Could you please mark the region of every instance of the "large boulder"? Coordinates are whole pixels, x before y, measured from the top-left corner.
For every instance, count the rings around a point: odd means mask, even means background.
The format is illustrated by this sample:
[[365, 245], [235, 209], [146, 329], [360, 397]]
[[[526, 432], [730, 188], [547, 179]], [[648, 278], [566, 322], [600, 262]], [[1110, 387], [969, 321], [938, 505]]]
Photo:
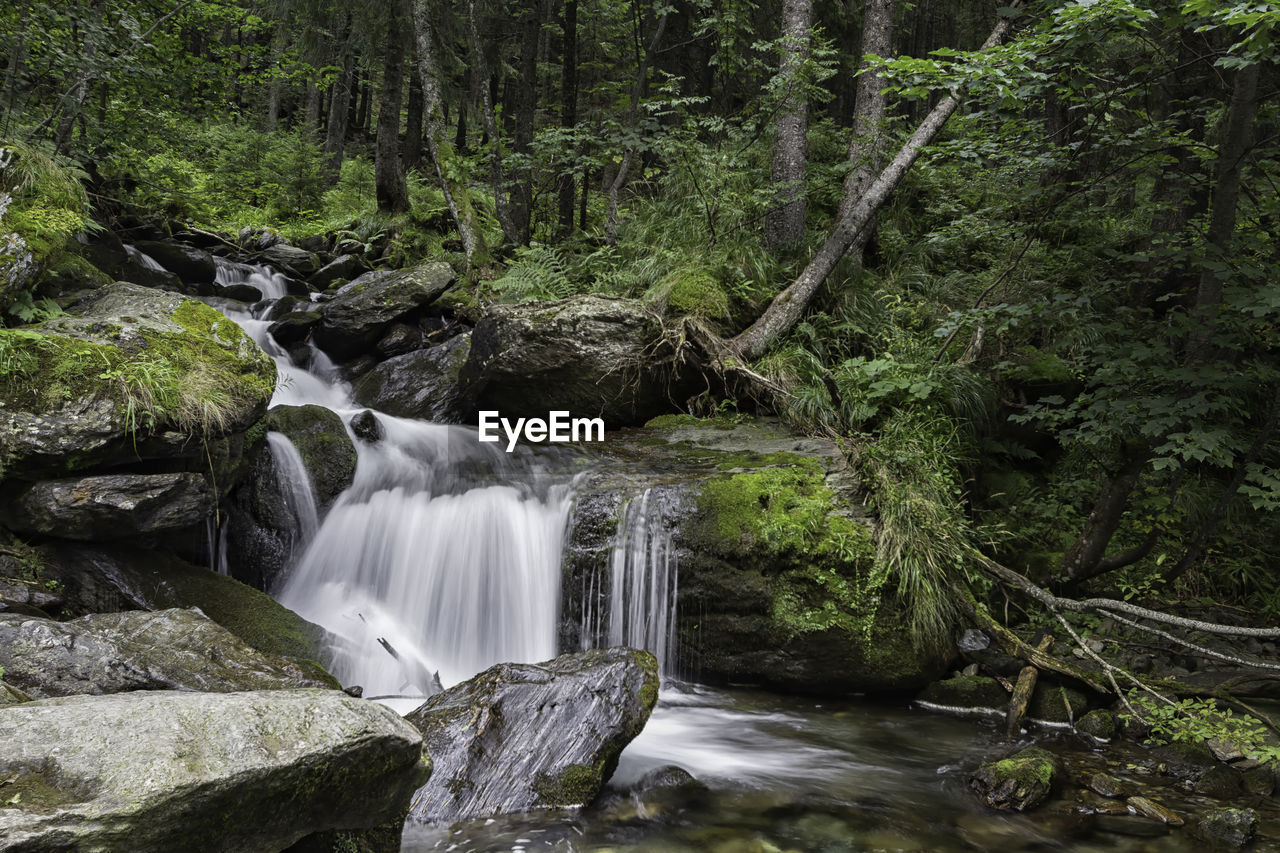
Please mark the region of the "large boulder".
[[656, 415], [674, 410], [689, 395], [670, 364], [659, 316], [639, 301], [599, 296], [584, 296], [560, 302], [492, 306], [474, 329], [469, 356], [461, 374], [465, 397], [471, 410], [496, 410], [508, 417], [546, 417], [548, 411], [565, 410], [576, 416], [602, 417], [610, 428], [640, 424]]
[[436, 346], [388, 359], [368, 372], [353, 386], [353, 397], [361, 404], [394, 416], [421, 419], [439, 422], [459, 422], [462, 414], [458, 383], [459, 375], [470, 349], [470, 335], [462, 333]]
[[262, 259], [286, 273], [298, 277], [305, 277], [319, 270], [321, 265], [316, 254], [283, 242], [279, 242], [269, 246], [262, 251]]
[[214, 509], [214, 494], [207, 480], [194, 472], [166, 474], [111, 474], [37, 482], [5, 507], [0, 507], [0, 518], [10, 530], [19, 533], [49, 535], [82, 540], [116, 539], [185, 528], [205, 521]]
[[342, 254], [311, 275], [307, 280], [308, 285], [318, 291], [326, 290], [335, 283], [341, 281], [349, 281], [356, 278], [368, 269], [362, 258], [351, 254]]
[[0, 849], [25, 850], [247, 851], [281, 850], [314, 832], [382, 826], [403, 817], [410, 797], [431, 770], [418, 733], [390, 709], [337, 692], [315, 689], [214, 694], [171, 691], [143, 691], [105, 696], [78, 696], [34, 701], [0, 708], [0, 773], [6, 805], [0, 809]]
[[135, 245], [138, 250], [144, 253], [170, 272], [175, 274], [188, 284], [212, 284], [216, 276], [216, 267], [212, 256], [204, 250], [173, 241], [138, 241]]
[[324, 512], [353, 481], [357, 462], [356, 448], [340, 417], [331, 410], [318, 405], [286, 406], [274, 406], [268, 413], [266, 420], [267, 427], [288, 437], [300, 454], [310, 478], [318, 508]]
[[903, 608], [894, 595], [896, 583], [876, 569], [873, 519], [867, 515], [865, 492], [841, 449], [829, 441], [792, 435], [771, 419], [706, 419], [665, 415], [645, 429], [613, 434], [595, 451], [604, 462], [578, 484], [566, 572], [560, 647], [599, 644], [601, 635], [581, 637], [584, 613], [608, 613], [611, 606], [609, 572], [621, 521], [637, 520], [624, 506], [644, 500], [643, 529], [628, 530], [633, 540], [665, 529], [670, 536], [669, 552], [679, 566], [675, 632], [682, 658], [706, 680], [821, 694], [919, 690], [942, 675], [955, 651], [945, 646], [917, 646], [904, 626]]
[[457, 276], [449, 265], [441, 262], [430, 262], [402, 270], [369, 272], [339, 289], [334, 299], [324, 304], [322, 321], [314, 332], [316, 343], [324, 350], [336, 358], [344, 360], [369, 350], [393, 322], [414, 318], [454, 284]]
[[177, 689], [210, 692], [221, 692], [334, 686], [330, 683], [309, 676], [302, 667], [287, 660], [257, 651], [197, 610], [174, 609], [155, 612], [137, 611], [91, 615], [63, 622], [0, 613], [0, 663], [6, 681], [34, 698], [87, 694], [106, 694], [139, 690]]
[[289, 658], [305, 667], [309, 676], [330, 684], [336, 684], [317, 662], [327, 659], [328, 637], [323, 629], [303, 619], [267, 595], [228, 576], [191, 565], [169, 554], [127, 545], [96, 545], [92, 547], [66, 542], [51, 542], [39, 548], [34, 559], [39, 561], [38, 574], [41, 582], [58, 586], [61, 606], [71, 616], [127, 610], [156, 610], [195, 607], [249, 645], [269, 655]]
[[1062, 764], [1053, 754], [1039, 747], [1028, 747], [1006, 758], [984, 764], [970, 775], [970, 785], [986, 804], [997, 810], [1022, 811], [1034, 808], [1046, 800], [1063, 774]]
[[205, 457], [201, 439], [245, 432], [263, 416], [276, 384], [275, 364], [236, 324], [209, 306], [177, 295], [119, 282], [95, 291], [68, 309], [69, 315], [48, 320], [38, 326], [0, 330], [0, 348], [9, 367], [0, 389], [0, 476], [37, 479], [105, 464], [135, 462], [140, 458]]
[[621, 647], [568, 654], [542, 664], [500, 664], [459, 685], [436, 695], [405, 718], [420, 731], [437, 772], [413, 799], [409, 818], [419, 822], [445, 822], [539, 809], [583, 805], [593, 800], [614, 770], [621, 750], [642, 730], [656, 701], [658, 686], [657, 662], [647, 653]]

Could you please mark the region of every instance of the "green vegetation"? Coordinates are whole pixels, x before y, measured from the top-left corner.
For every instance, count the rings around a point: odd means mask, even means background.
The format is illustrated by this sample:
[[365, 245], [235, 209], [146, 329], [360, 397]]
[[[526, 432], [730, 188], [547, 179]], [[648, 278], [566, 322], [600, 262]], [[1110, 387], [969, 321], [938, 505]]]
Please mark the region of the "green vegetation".
[[1129, 693], [1128, 701], [1134, 713], [1121, 714], [1121, 720], [1139, 720], [1149, 727], [1148, 742], [1161, 745], [1173, 743], [1201, 744], [1210, 739], [1235, 746], [1249, 758], [1276, 766], [1280, 764], [1280, 748], [1273, 734], [1261, 720], [1248, 713], [1236, 714], [1231, 707], [1224, 707], [1215, 699], [1189, 698], [1176, 701], [1134, 690]]

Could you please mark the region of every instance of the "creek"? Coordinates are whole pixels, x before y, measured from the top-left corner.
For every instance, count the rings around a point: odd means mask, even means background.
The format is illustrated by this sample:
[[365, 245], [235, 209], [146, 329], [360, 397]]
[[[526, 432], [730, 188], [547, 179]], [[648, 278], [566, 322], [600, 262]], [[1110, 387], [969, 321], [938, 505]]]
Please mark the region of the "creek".
[[[990, 724], [930, 714], [915, 708], [856, 700], [822, 701], [754, 692], [713, 689], [677, 680], [674, 620], [679, 568], [643, 491], [622, 512], [608, 566], [600, 573], [581, 619], [582, 645], [634, 644], [652, 651], [664, 667], [664, 685], [657, 708], [643, 733], [626, 749], [602, 802], [579, 812], [512, 816], [445, 827], [408, 826], [404, 850], [492, 851], [507, 850], [766, 851], [941, 850], [1190, 850], [1198, 846], [1187, 832], [1146, 839], [1092, 830], [1075, 839], [1077, 821], [1064, 807], [1009, 817], [984, 810], [966, 789], [967, 770], [1007, 747]], [[355, 440], [358, 460], [353, 483], [319, 519], [298, 454], [282, 434], [269, 435], [271, 453], [287, 487], [280, 498], [296, 520], [290, 569], [273, 593], [284, 604], [334, 635], [333, 674], [405, 714], [442, 687], [450, 687], [501, 661], [544, 661], [567, 649], [557, 648], [564, 555], [573, 510], [574, 484], [585, 463], [572, 449], [518, 447], [513, 454], [477, 439], [475, 428], [435, 424], [376, 413], [379, 441]], [[219, 284], [252, 283], [267, 298], [252, 310], [226, 300], [209, 300], [242, 326], [277, 363], [280, 379], [272, 404], [317, 404], [337, 412], [354, 438], [352, 419], [363, 412], [329, 358], [313, 347], [290, 355], [268, 335], [270, 301], [285, 295], [285, 280], [264, 268], [219, 261]], [[625, 790], [652, 768], [673, 764], [683, 767], [708, 787], [704, 795], [679, 803], [648, 801]], [[1055, 748], [1083, 765], [1105, 766], [1101, 753], [1064, 734]]]

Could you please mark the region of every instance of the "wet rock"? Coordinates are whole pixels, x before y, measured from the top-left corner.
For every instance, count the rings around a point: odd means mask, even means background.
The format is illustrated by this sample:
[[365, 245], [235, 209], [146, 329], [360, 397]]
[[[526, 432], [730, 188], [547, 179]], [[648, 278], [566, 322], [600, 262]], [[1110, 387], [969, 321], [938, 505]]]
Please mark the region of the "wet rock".
[[194, 473], [170, 474], [112, 474], [39, 482], [28, 488], [0, 512], [0, 516], [8, 528], [16, 533], [52, 535], [81, 540], [110, 540], [185, 528], [204, 522], [213, 510], [214, 496], [207, 480]]
[[255, 314], [264, 320], [276, 321], [293, 312], [309, 310], [310, 304], [307, 300], [291, 294], [287, 294], [271, 303], [264, 302], [254, 306]]
[[1239, 796], [1242, 792], [1243, 782], [1241, 775], [1237, 770], [1221, 765], [1207, 769], [1195, 782], [1194, 789], [1196, 793], [1217, 799], [1231, 799]]
[[134, 247], [149, 256], [168, 271], [175, 274], [188, 284], [198, 284], [213, 283], [216, 273], [216, 267], [212, 256], [207, 251], [175, 242], [167, 241], [137, 241]]
[[1229, 763], [1245, 759], [1246, 755], [1235, 741], [1216, 738], [1210, 738], [1205, 741], [1206, 745], [1218, 760]]
[[104, 231], [83, 242], [80, 249], [82, 257], [95, 268], [108, 275], [111, 281], [124, 281], [147, 287], [178, 292], [188, 289], [179, 276], [165, 269], [153, 269], [146, 265], [135, 247], [127, 247], [115, 233]]
[[267, 413], [266, 424], [268, 429], [281, 433], [290, 439], [302, 458], [312, 485], [317, 507], [322, 512], [328, 509], [334, 501], [353, 482], [357, 461], [355, 446], [340, 417], [332, 410], [316, 405], [298, 406], [275, 406]]
[[311, 676], [296, 664], [255, 650], [197, 610], [172, 609], [155, 612], [138, 611], [90, 615], [66, 622], [0, 614], [0, 662], [6, 681], [34, 698], [88, 694], [98, 695], [139, 690], [175, 689], [214, 692], [332, 686]]
[[1038, 684], [1028, 707], [1027, 716], [1035, 720], [1054, 723], [1070, 723], [1084, 716], [1088, 709], [1088, 701], [1084, 694], [1075, 689], [1046, 682]]
[[0, 707], [17, 704], [24, 702], [31, 701], [31, 697], [17, 688], [11, 685], [0, 681]]
[[1209, 749], [1202, 743], [1192, 743], [1177, 742], [1156, 747], [1152, 750], [1153, 754], [1171, 775], [1180, 778], [1198, 778], [1205, 769], [1217, 766], [1218, 762]]
[[255, 286], [245, 283], [226, 285], [214, 285], [214, 295], [224, 298], [251, 304], [261, 301], [263, 297], [262, 291]]
[[917, 697], [918, 701], [951, 708], [976, 709], [997, 709], [1006, 707], [1010, 700], [1010, 694], [996, 679], [977, 675], [969, 676], [961, 675], [931, 684]]
[[709, 789], [683, 768], [673, 765], [655, 768], [647, 773], [628, 790], [637, 805], [640, 817], [650, 819], [696, 806], [709, 796]]
[[1133, 794], [1133, 786], [1108, 774], [1101, 772], [1095, 772], [1088, 778], [1088, 788], [1102, 797], [1111, 798], [1124, 798]]
[[345, 254], [339, 256], [316, 272], [307, 279], [308, 286], [317, 291], [323, 291], [328, 289], [337, 281], [349, 281], [359, 276], [368, 269], [364, 261], [355, 255]]
[[1182, 826], [1184, 822], [1181, 817], [1166, 807], [1146, 797], [1138, 796], [1130, 796], [1126, 801], [1129, 807], [1137, 814], [1148, 819], [1155, 820], [1170, 826]]
[[65, 610], [71, 616], [129, 610], [159, 610], [194, 607], [257, 650], [270, 655], [288, 658], [303, 666], [309, 676], [335, 687], [338, 683], [316, 662], [327, 658], [328, 637], [322, 628], [301, 618], [265, 594], [223, 574], [190, 565], [177, 558], [152, 550], [122, 545], [96, 544], [92, 547], [61, 542], [44, 545], [37, 551], [42, 562], [41, 577], [59, 583]]
[[291, 275], [305, 278], [320, 269], [320, 264], [317, 256], [313, 253], [287, 244], [279, 242], [265, 248], [262, 252], [263, 260]]
[[[204, 445], [192, 437], [216, 438], [243, 432], [260, 419], [276, 386], [275, 365], [236, 324], [206, 305], [169, 293], [120, 282], [99, 289], [68, 308], [69, 314], [23, 330], [23, 337], [15, 342], [17, 354], [30, 356], [30, 368], [20, 374], [9, 374], [0, 388], [0, 466], [6, 478], [52, 479], [93, 466], [158, 458], [205, 459]], [[168, 408], [147, 408], [146, 399], [136, 400], [128, 389], [152, 383], [164, 399], [172, 401]], [[211, 407], [205, 389], [218, 389], [219, 402]]]
[[578, 417], [602, 417], [610, 428], [642, 424], [653, 416], [672, 411], [687, 396], [659, 344], [663, 329], [657, 315], [639, 301], [586, 295], [561, 302], [492, 306], [473, 331], [471, 352], [461, 374], [466, 400], [474, 410], [497, 410], [509, 417], [545, 417], [550, 410], [565, 410]]
[[1034, 808], [1047, 799], [1062, 771], [1059, 761], [1053, 754], [1039, 747], [1029, 747], [1001, 760], [982, 765], [970, 777], [970, 785], [989, 806], [1003, 810], [1023, 811]]
[[1256, 812], [1252, 809], [1223, 808], [1212, 810], [1201, 815], [1195, 827], [1195, 833], [1205, 841], [1227, 848], [1236, 849], [1244, 848], [1252, 841], [1257, 830], [1258, 820]]
[[620, 751], [641, 731], [656, 701], [658, 682], [656, 661], [647, 653], [620, 647], [565, 655], [543, 664], [501, 664], [433, 697], [405, 718], [423, 733], [425, 746], [437, 769], [430, 782], [416, 793], [409, 817], [416, 822], [451, 821], [538, 809], [584, 805], [592, 801], [615, 768]]
[[1108, 741], [1115, 736], [1117, 729], [1117, 722], [1115, 716], [1110, 712], [1104, 709], [1096, 709], [1089, 712], [1077, 721], [1075, 727], [1076, 731], [1100, 741]]
[[1109, 799], [1104, 796], [1100, 796], [1090, 789], [1079, 792], [1077, 799], [1083, 807], [1095, 814], [1104, 815], [1128, 815], [1130, 812], [1127, 804], [1121, 800]]
[[350, 423], [353, 433], [361, 440], [371, 443], [375, 443], [382, 440], [385, 435], [385, 431], [378, 417], [370, 410], [366, 409], [353, 417]]
[[22, 578], [4, 577], [5, 567], [0, 564], [0, 613], [16, 613], [39, 616], [47, 615], [61, 603], [61, 598], [42, 583]]
[[410, 320], [452, 286], [456, 280], [456, 274], [446, 263], [430, 262], [412, 268], [392, 271], [377, 271], [365, 274], [341, 288], [332, 300], [322, 306], [323, 319], [315, 333], [317, 344], [337, 359], [346, 360], [370, 349], [393, 322]]
[[376, 345], [376, 350], [385, 357], [391, 357], [405, 354], [420, 348], [423, 342], [423, 337], [420, 329], [416, 326], [400, 323], [393, 323]]
[[462, 416], [458, 379], [469, 352], [471, 336], [463, 334], [436, 346], [388, 359], [364, 374], [353, 388], [353, 396], [357, 402], [394, 416], [416, 418], [440, 422], [458, 422]]
[[306, 311], [296, 311], [286, 314], [271, 324], [268, 328], [268, 332], [274, 340], [287, 350], [305, 342], [319, 325], [321, 321], [321, 313], [316, 309]]
[[1269, 766], [1257, 766], [1241, 771], [1242, 780], [1245, 790], [1249, 793], [1267, 797], [1271, 796], [1274, 792], [1276, 782], [1274, 772]]
[[172, 691], [143, 691], [105, 696], [79, 696], [42, 700], [0, 708], [0, 779], [8, 806], [0, 811], [0, 835], [7, 846], [25, 850], [120, 850], [123, 838], [130, 850], [280, 850], [315, 832], [380, 826], [399, 819], [430, 767], [417, 732], [388, 708], [334, 691], [313, 689], [215, 694]]

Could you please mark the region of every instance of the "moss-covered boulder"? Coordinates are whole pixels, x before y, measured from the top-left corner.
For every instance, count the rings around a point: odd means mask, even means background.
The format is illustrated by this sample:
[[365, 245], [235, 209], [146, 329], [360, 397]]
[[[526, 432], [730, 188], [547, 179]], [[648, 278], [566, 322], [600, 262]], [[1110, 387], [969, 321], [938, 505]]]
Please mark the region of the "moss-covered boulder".
[[1063, 771], [1062, 765], [1053, 754], [1039, 747], [1029, 747], [1001, 760], [982, 765], [970, 777], [970, 785], [989, 806], [1000, 810], [1023, 811], [1034, 808], [1048, 798]]
[[301, 662], [309, 675], [325, 683], [337, 684], [318, 662], [327, 659], [327, 636], [324, 630], [285, 608], [269, 596], [230, 577], [189, 564], [173, 556], [146, 549], [122, 545], [88, 547], [60, 541], [43, 546], [37, 551], [42, 582], [58, 584], [64, 613], [68, 617], [125, 610], [155, 610], [194, 607], [257, 650]]
[[431, 770], [418, 733], [390, 709], [331, 690], [308, 689], [213, 694], [181, 691], [141, 691], [104, 696], [78, 696], [40, 700], [0, 708], [0, 792], [6, 804], [0, 811], [0, 839], [6, 848], [29, 850], [282, 850], [311, 833], [379, 827], [402, 818], [412, 794]]
[[214, 509], [214, 493], [206, 479], [194, 473], [181, 472], [169, 474], [109, 474], [38, 482], [18, 493], [8, 505], [0, 508], [0, 518], [9, 530], [22, 534], [48, 535], [81, 540], [108, 540], [181, 529], [205, 522]]
[[691, 393], [672, 367], [670, 350], [662, 345], [663, 331], [659, 316], [641, 301], [600, 296], [585, 296], [563, 301], [491, 306], [472, 332], [470, 353], [460, 375], [469, 410], [496, 410], [508, 417], [546, 417], [548, 411], [565, 410], [578, 417], [602, 417], [609, 427], [636, 425], [672, 409]]
[[1027, 717], [1042, 722], [1069, 724], [1084, 717], [1089, 709], [1088, 698], [1082, 691], [1046, 680], [1038, 683], [1027, 710]]
[[456, 275], [449, 265], [441, 262], [430, 262], [402, 270], [380, 270], [363, 275], [341, 288], [332, 300], [323, 305], [323, 319], [314, 332], [314, 339], [321, 348], [339, 360], [345, 360], [370, 350], [392, 323], [415, 318], [455, 283]]
[[0, 387], [0, 476], [43, 480], [50, 474], [151, 458], [204, 457], [203, 440], [245, 431], [263, 416], [276, 384], [275, 365], [236, 324], [205, 304], [167, 293], [119, 282], [93, 292], [68, 308], [69, 314], [34, 326], [0, 330], [0, 361], [6, 365], [5, 381]]
[[947, 679], [930, 684], [917, 698], [918, 702], [944, 709], [989, 710], [1004, 710], [1009, 704], [1010, 694], [994, 677], [975, 675], [958, 675]]
[[462, 415], [459, 388], [459, 376], [470, 350], [470, 334], [461, 334], [435, 346], [391, 358], [383, 362], [360, 378], [353, 388], [353, 396], [358, 403], [398, 417], [409, 417], [441, 422], [458, 422]]
[[1195, 827], [1195, 835], [1219, 849], [1243, 849], [1252, 841], [1256, 833], [1259, 822], [1257, 812], [1252, 809], [1222, 808], [1211, 810], [1201, 815]]
[[410, 820], [425, 822], [445, 822], [546, 808], [581, 806], [594, 799], [615, 768], [620, 752], [642, 730], [655, 704], [658, 690], [657, 662], [650, 654], [623, 647], [564, 655], [543, 664], [500, 664], [461, 684], [437, 694], [405, 718], [423, 733], [425, 747], [435, 763], [435, 775], [414, 797]]
[[97, 695], [138, 690], [179, 689], [212, 692], [334, 686], [329, 682], [311, 677], [305, 668], [288, 660], [257, 651], [197, 610], [173, 609], [155, 612], [137, 611], [91, 615], [65, 622], [0, 613], [0, 664], [7, 682], [35, 698], [87, 694]]
[[275, 406], [267, 413], [266, 424], [269, 430], [280, 432], [290, 439], [302, 458], [314, 491], [317, 508], [324, 512], [353, 481], [357, 462], [356, 448], [340, 417], [330, 409], [315, 405]]

